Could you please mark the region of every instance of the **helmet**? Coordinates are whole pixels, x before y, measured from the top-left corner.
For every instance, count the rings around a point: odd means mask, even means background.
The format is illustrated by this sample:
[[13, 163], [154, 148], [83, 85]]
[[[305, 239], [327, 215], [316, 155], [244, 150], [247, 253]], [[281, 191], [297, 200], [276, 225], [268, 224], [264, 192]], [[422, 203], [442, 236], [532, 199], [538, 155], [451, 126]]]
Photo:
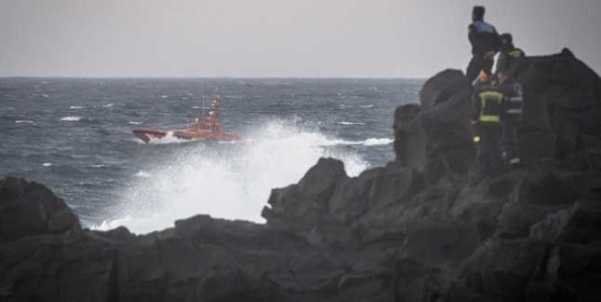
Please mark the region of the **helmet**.
[[472, 14], [472, 18], [474, 21], [483, 20], [485, 13], [485, 7], [483, 6], [474, 6], [473, 9]]
[[511, 34], [509, 33], [504, 33], [500, 35], [500, 39], [502, 44], [505, 45], [509, 45], [513, 43], [513, 39]]

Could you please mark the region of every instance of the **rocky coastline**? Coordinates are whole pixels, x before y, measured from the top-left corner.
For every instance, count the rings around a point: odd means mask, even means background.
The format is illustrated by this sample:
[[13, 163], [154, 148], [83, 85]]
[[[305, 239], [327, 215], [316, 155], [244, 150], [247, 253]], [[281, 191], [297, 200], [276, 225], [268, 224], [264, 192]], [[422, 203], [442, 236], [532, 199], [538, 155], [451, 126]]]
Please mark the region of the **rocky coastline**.
[[471, 87], [460, 70], [444, 70], [426, 81], [420, 95], [420, 103], [399, 106], [393, 117], [395, 159], [383, 167], [368, 169], [355, 178], [347, 176], [342, 161], [322, 157], [297, 184], [274, 189], [262, 214], [267, 224], [215, 219], [203, 214], [177, 221], [173, 228], [136, 236], [123, 227], [104, 232], [83, 229], [74, 213], [44, 185], [9, 176], [0, 179], [0, 302], [31, 301], [383, 301], [601, 301], [601, 121], [601, 78], [567, 49], [555, 55], [526, 58], [515, 77], [524, 85], [525, 106], [519, 144], [524, 165], [487, 179], [473, 176], [475, 153], [469, 120]]

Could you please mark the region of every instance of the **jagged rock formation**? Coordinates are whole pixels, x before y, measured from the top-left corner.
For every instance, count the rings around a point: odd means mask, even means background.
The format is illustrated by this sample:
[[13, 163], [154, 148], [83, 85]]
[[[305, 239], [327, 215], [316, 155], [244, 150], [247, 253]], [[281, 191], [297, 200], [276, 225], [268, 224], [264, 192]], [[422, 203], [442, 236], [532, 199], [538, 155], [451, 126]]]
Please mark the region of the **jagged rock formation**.
[[420, 104], [403, 105], [396, 110], [394, 123], [396, 160], [383, 167], [366, 170], [357, 177], [348, 177], [340, 160], [322, 159], [296, 184], [273, 190], [263, 214], [267, 221], [266, 225], [216, 219], [201, 215], [175, 222], [174, 228], [137, 237], [124, 228], [103, 232], [84, 230], [63, 202], [42, 186], [13, 178], [0, 179], [0, 301], [599, 301], [601, 278], [601, 79], [591, 70], [566, 51], [558, 55], [527, 59], [515, 75], [523, 82], [527, 101], [520, 145], [526, 165], [492, 178], [474, 178], [471, 172], [475, 153], [471, 140], [469, 117], [470, 86], [460, 71], [446, 70], [424, 83]]

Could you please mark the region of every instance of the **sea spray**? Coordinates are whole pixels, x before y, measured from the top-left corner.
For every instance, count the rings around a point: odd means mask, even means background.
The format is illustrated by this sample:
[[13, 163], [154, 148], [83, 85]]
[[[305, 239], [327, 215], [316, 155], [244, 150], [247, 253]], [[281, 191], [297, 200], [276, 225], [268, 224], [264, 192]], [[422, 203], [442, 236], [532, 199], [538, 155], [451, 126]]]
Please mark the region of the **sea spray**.
[[[199, 143], [187, 146], [186, 150], [167, 156], [159, 162], [148, 163], [144, 170], [150, 177], [133, 177], [130, 184], [123, 192], [120, 204], [112, 221], [106, 221], [95, 228], [108, 229], [123, 224], [135, 233], [144, 233], [172, 226], [175, 220], [199, 214], [208, 214], [214, 217], [264, 222], [260, 216], [261, 208], [265, 206], [272, 188], [286, 186], [297, 182], [311, 166], [315, 164], [320, 157], [334, 157], [343, 160], [348, 175], [355, 176], [368, 167], [367, 163], [341, 140], [282, 121], [271, 121], [246, 134], [244, 141], [234, 144]], [[336, 147], [338, 141], [342, 147]]]

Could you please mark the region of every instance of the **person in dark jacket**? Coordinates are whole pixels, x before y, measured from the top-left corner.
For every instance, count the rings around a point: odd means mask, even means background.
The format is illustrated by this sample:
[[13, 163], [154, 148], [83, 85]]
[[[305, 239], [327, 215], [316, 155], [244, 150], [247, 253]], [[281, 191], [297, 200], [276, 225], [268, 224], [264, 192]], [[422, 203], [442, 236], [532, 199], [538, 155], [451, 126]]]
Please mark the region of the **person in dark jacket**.
[[468, 38], [472, 47], [472, 54], [473, 56], [467, 68], [466, 75], [469, 82], [471, 83], [478, 77], [479, 73], [483, 70], [490, 75], [494, 64], [494, 57], [499, 50], [500, 46], [500, 40], [496, 28], [492, 25], [484, 21], [485, 9], [483, 6], [474, 6], [472, 14], [472, 18], [473, 22], [468, 26]]
[[515, 47], [513, 41], [512, 35], [509, 33], [505, 33], [500, 36], [500, 40], [501, 44], [500, 49], [500, 53], [497, 62], [496, 73], [498, 74], [503, 73], [507, 75], [513, 74], [519, 63], [520, 59], [524, 58], [525, 54], [523, 50]]
[[523, 95], [523, 90], [521, 84], [516, 81], [506, 74], [500, 71], [497, 76], [497, 90], [503, 94], [503, 103], [501, 115], [501, 126], [502, 130], [501, 143], [501, 152], [504, 163], [508, 166], [515, 166], [520, 164], [520, 158], [518, 146], [518, 129], [521, 124], [522, 119], [524, 102]]

